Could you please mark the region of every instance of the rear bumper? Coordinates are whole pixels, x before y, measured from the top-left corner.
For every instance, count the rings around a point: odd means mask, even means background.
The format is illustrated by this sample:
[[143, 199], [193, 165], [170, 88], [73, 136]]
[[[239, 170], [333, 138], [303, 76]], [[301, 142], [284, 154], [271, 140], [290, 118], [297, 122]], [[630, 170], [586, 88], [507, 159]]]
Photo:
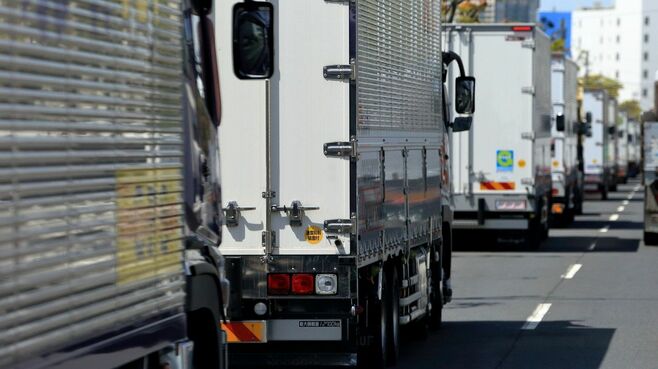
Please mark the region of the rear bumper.
[[[293, 352], [269, 350], [263, 351], [262, 346], [242, 347], [236, 347], [236, 345], [229, 346], [229, 367], [233, 368], [258, 367], [321, 367], [355, 367], [357, 364], [357, 354], [350, 352]], [[289, 350], [292, 346], [296, 349], [308, 346], [305, 342], [290, 343], [287, 344]]]
[[[531, 196], [519, 194], [511, 195], [499, 195], [493, 194], [489, 195], [476, 195], [468, 198], [464, 195], [454, 195], [455, 209], [453, 224], [453, 229], [464, 230], [512, 230], [516, 231], [529, 229], [530, 220], [536, 213], [535, 204], [534, 200]], [[526, 201], [526, 208], [523, 210], [505, 211], [497, 209], [495, 202], [502, 199], [512, 201]]]

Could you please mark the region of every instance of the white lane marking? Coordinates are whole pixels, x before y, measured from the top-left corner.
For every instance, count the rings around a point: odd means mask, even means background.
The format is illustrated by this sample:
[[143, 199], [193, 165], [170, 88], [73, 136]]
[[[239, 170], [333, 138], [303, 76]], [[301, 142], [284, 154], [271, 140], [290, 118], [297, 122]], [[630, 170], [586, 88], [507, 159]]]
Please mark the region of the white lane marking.
[[582, 267], [582, 264], [573, 264], [568, 268], [566, 273], [560, 277], [564, 278], [562, 279], [573, 279], [573, 278], [576, 274]]
[[625, 200], [621, 203], [625, 206], [629, 205], [629, 201], [627, 200]]
[[539, 304], [532, 314], [532, 315], [527, 318], [526, 322], [521, 329], [524, 330], [532, 330], [536, 329], [539, 324], [548, 312], [552, 304], [548, 303], [542, 303], [544, 304]]
[[598, 231], [602, 233], [607, 233], [609, 230], [610, 226], [606, 226], [602, 228]]
[[622, 212], [626, 209], [625, 208], [624, 206], [620, 206], [617, 208], [617, 212], [621, 213]]
[[617, 221], [619, 218], [620, 217], [619, 214], [614, 214], [610, 216], [609, 220], [612, 221]]
[[640, 190], [641, 189], [641, 185], [637, 185], [634, 189], [633, 191], [636, 192]]
[[627, 198], [628, 200], [632, 200], [634, 196], [634, 193], [632, 193], [628, 195]]
[[596, 246], [597, 246], [597, 242], [596, 241], [594, 242], [589, 246], [588, 251], [592, 251], [595, 250]]

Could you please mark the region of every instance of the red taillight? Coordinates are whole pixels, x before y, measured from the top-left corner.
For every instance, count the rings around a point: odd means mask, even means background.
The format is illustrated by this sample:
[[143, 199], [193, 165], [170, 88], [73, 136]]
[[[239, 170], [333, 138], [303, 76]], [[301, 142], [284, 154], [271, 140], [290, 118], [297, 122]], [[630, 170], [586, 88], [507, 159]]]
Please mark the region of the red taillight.
[[557, 195], [559, 194], [559, 190], [557, 189], [552, 189], [552, 195]]
[[515, 26], [511, 29], [515, 32], [528, 32], [533, 30], [532, 26]]
[[302, 295], [313, 294], [315, 289], [314, 276], [311, 274], [294, 274], [292, 277], [292, 293], [295, 294]]
[[290, 293], [290, 285], [291, 287], [290, 275], [286, 274], [268, 274], [268, 293], [272, 295], [286, 295]]

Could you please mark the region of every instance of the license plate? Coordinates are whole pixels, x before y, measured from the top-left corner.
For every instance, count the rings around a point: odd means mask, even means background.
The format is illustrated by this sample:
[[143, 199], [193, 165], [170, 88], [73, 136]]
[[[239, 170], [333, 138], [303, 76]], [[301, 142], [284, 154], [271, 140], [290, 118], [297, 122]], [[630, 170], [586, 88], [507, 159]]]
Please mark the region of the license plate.
[[242, 321], [238, 322], [229, 322], [221, 324], [221, 329], [225, 331], [227, 335], [227, 339], [228, 343], [263, 343], [267, 342], [267, 325], [265, 321]]

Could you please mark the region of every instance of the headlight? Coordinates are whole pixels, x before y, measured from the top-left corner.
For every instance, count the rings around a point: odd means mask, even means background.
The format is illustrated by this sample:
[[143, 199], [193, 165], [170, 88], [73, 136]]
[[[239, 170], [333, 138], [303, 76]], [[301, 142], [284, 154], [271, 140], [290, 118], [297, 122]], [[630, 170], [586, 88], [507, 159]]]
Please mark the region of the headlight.
[[496, 200], [495, 205], [496, 209], [499, 210], [517, 211], [522, 210], [526, 210], [527, 208], [527, 201], [525, 200]]
[[337, 292], [337, 275], [333, 274], [318, 274], [316, 277], [315, 290], [316, 288], [316, 294], [321, 295], [335, 295]]

